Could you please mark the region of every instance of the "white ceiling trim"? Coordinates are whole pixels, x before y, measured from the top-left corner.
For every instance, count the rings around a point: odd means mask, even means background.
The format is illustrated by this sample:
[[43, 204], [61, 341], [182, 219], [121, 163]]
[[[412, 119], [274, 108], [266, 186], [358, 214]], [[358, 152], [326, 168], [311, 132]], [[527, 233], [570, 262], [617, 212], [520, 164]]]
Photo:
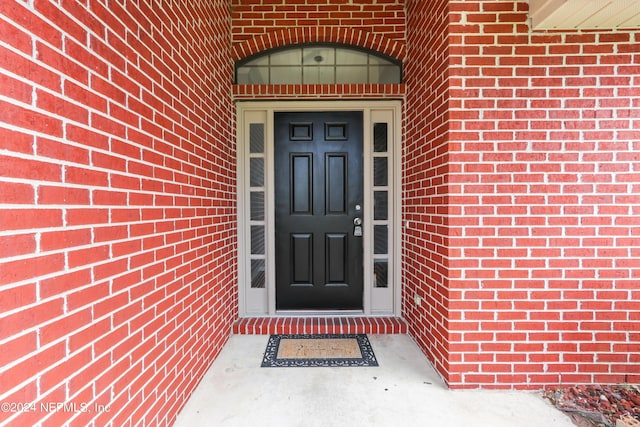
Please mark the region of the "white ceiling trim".
[[640, 28], [640, 0], [529, 0], [530, 16], [534, 29], [605, 29], [628, 28]]

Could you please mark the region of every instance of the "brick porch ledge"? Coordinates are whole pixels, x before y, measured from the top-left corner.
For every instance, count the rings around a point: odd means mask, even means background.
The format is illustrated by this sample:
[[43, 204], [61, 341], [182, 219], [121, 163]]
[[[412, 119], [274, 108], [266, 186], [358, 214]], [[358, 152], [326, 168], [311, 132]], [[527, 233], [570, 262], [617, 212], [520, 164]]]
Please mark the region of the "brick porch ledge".
[[275, 318], [267, 317], [259, 317], [255, 318], [242, 318], [233, 323], [232, 334], [247, 335], [292, 334], [407, 334], [407, 325], [403, 319], [395, 317], [279, 317]]

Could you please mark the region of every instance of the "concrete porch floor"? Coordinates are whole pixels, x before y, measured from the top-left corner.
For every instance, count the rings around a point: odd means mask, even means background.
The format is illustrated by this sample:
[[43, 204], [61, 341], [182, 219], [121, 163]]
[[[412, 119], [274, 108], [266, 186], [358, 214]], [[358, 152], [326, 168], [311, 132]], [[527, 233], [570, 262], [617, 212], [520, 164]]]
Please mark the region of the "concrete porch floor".
[[522, 427], [573, 427], [570, 419], [542, 399], [538, 393], [501, 391], [453, 391], [446, 389], [426, 358], [407, 335], [368, 335], [380, 366], [363, 368], [260, 368], [268, 335], [233, 335], [201, 382], [177, 419], [175, 426], [182, 427], [209, 426], [237, 427], [256, 426], [298, 426], [302, 427], [365, 426]]

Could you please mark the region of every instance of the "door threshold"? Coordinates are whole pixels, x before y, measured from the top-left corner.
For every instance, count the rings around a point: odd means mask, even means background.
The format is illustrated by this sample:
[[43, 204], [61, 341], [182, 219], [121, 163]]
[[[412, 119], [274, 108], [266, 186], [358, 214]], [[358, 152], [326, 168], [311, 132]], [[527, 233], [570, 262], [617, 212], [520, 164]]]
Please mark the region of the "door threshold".
[[309, 310], [276, 310], [276, 314], [275, 317], [305, 317], [309, 318], [318, 317], [339, 317], [343, 316], [348, 317], [364, 317], [364, 310], [323, 310], [319, 311]]
[[341, 316], [337, 317], [329, 316], [322, 317], [316, 316], [284, 316], [282, 317], [259, 317], [238, 319], [233, 325], [232, 330], [234, 334], [241, 335], [299, 334], [406, 334], [408, 329], [407, 325], [404, 320], [398, 317], [350, 316]]

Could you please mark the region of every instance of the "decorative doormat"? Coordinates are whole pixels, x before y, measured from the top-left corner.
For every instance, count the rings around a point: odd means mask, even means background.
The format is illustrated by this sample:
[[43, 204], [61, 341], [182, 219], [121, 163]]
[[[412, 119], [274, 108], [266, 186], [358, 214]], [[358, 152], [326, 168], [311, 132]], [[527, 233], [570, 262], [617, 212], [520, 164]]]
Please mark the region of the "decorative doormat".
[[350, 334], [346, 335], [324, 334], [314, 334], [312, 335], [271, 335], [268, 341], [261, 367], [356, 367], [379, 366], [366, 334]]

